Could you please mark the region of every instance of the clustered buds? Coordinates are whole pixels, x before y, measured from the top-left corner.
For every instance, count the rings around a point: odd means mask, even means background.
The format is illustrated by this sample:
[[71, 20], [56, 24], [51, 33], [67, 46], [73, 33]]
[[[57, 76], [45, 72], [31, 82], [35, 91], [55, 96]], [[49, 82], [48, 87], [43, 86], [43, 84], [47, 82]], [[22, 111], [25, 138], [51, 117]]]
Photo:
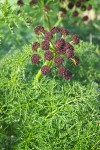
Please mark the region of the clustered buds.
[[75, 7], [81, 7], [81, 2], [79, 1], [77, 1], [75, 5], [77, 6]]
[[47, 40], [43, 41], [41, 44], [41, 48], [44, 50], [48, 50], [50, 45], [49, 41]]
[[[16, 14], [17, 13], [18, 16], [22, 11], [21, 10], [22, 5], [23, 6], [27, 6], [25, 7], [29, 6], [28, 7], [30, 6], [32, 8], [37, 8], [35, 9], [39, 8], [38, 9], [41, 7], [37, 4], [39, 4], [39, 0], [29, 0], [27, 4], [27, 1], [25, 0], [17, 0], [16, 4], [21, 7], [19, 8], [21, 9], [17, 10]], [[43, 7], [42, 5], [42, 10], [46, 13], [50, 11], [50, 4], [45, 1]], [[31, 24], [32, 23], [32, 19], [31, 21], [27, 21], [25, 22]], [[34, 12], [34, 11], [33, 10], [33, 12]], [[29, 18], [28, 17], [28, 19], [29, 19]]]
[[[77, 0], [73, 1], [75, 0], [71, 1], [73, 0], [68, 0], [67, 7], [66, 4], [66, 0], [65, 3], [64, 8], [62, 7], [60, 8], [60, 12], [62, 12], [61, 15], [61, 17], [64, 17], [65, 16], [67, 11], [70, 11], [71, 12], [73, 17], [76, 17], [80, 15], [80, 10], [83, 11], [87, 11], [85, 10], [90, 11], [92, 9], [92, 5], [86, 2], [90, 1], [88, 0]], [[89, 17], [86, 15], [82, 17], [82, 20], [83, 22], [88, 21]], [[62, 15], [63, 14], [65, 15]]]
[[74, 7], [74, 3], [70, 2], [68, 4], [68, 8], [71, 9]]
[[59, 49], [62, 48], [65, 43], [64, 39], [63, 38], [59, 38], [55, 40], [57, 41], [54, 42], [55, 47]]
[[39, 63], [39, 58], [40, 58], [38, 54], [33, 54], [32, 58], [31, 59], [32, 63], [37, 64]]
[[[51, 71], [53, 66], [55, 66], [57, 69], [58, 74], [66, 80], [70, 80], [73, 76], [70, 70], [65, 67], [64, 62], [67, 61], [76, 66], [77, 65], [79, 64], [79, 59], [74, 53], [74, 44], [79, 44], [80, 40], [77, 34], [75, 34], [71, 36], [69, 30], [64, 28], [56, 27], [55, 26], [50, 29], [50, 31], [45, 30], [44, 27], [40, 26], [36, 26], [34, 30], [34, 32], [36, 35], [40, 35], [41, 39], [40, 42], [34, 42], [32, 46], [32, 49], [34, 53], [31, 58], [32, 63], [35, 64], [37, 64], [42, 61], [40, 61], [39, 51], [41, 50], [41, 52], [43, 55], [42, 60], [45, 61], [45, 66], [44, 64], [41, 68], [41, 74], [44, 75], [49, 75]], [[65, 39], [69, 33], [68, 39], [69, 38], [67, 42]], [[54, 37], [53, 39], [55, 33], [56, 35], [56, 40]], [[70, 43], [69, 41], [70, 39]]]
[[78, 14], [78, 11], [74, 11], [73, 13], [73, 17], [74, 15], [75, 17], [78, 16], [79, 12]]
[[31, 0], [29, 3], [31, 7], [35, 6], [38, 2], [38, 0]]
[[24, 4], [23, 0], [18, 0], [17, 3], [17, 5], [21, 6], [25, 5]]
[[60, 34], [64, 36], [67, 36], [69, 34], [69, 30], [63, 28], [61, 29], [60, 30]]
[[74, 44], [79, 44], [80, 40], [78, 36], [79, 35], [74, 34], [73, 36], [72, 34], [71, 40], [72, 40]]
[[61, 65], [64, 61], [63, 57], [61, 56], [56, 56], [54, 60], [55, 65], [57, 66]]
[[53, 58], [53, 53], [49, 50], [44, 53], [44, 58], [47, 60], [52, 60]]
[[45, 32], [44, 36], [45, 34], [44, 38], [45, 40], [50, 41], [53, 37], [52, 33], [50, 32]]
[[48, 75], [49, 74], [51, 70], [49, 66], [45, 65], [41, 67], [41, 71], [43, 75]]
[[42, 33], [44, 33], [44, 27], [40, 26], [36, 26], [34, 30], [34, 33], [38, 35]]
[[60, 32], [60, 28], [59, 27], [55, 27], [55, 26], [51, 28], [50, 32], [51, 34], [55, 34]]
[[64, 79], [69, 80], [72, 78], [72, 74], [66, 67], [62, 66], [58, 68], [58, 74], [64, 78]]
[[74, 51], [72, 50], [66, 50], [66, 53], [65, 54], [67, 59], [68, 59], [74, 56]]
[[92, 9], [92, 5], [90, 3], [86, 8], [87, 10], [91, 10]]
[[34, 51], [38, 51], [37, 50], [40, 45], [38, 42], [34, 42], [32, 46], [32, 50]]
[[[31, 0], [29, 3], [30, 6], [32, 7], [36, 5], [37, 5], [38, 1], [39, 0]], [[23, 0], [18, 0], [17, 3], [17, 5], [21, 6], [25, 5], [24, 4]]]
[[87, 21], [89, 19], [88, 16], [84, 16], [82, 19], [83, 21]]

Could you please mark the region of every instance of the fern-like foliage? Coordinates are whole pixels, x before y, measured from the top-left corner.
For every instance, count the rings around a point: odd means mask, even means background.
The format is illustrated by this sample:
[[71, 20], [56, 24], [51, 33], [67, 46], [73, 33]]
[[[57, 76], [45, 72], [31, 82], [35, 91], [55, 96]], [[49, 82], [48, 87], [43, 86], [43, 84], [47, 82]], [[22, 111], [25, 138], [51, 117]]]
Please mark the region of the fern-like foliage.
[[15, 51], [11, 54], [7, 54], [5, 58], [0, 61], [0, 86], [1, 120], [1, 129], [0, 133], [1, 141], [0, 146], [3, 149], [31, 149], [52, 150], [72, 149], [76, 150], [81, 149], [81, 150], [98, 149], [99, 147], [99, 109], [99, 101], [98, 97], [99, 95], [98, 91], [99, 77], [100, 77], [98, 69], [99, 67], [98, 47], [92, 45], [81, 41], [80, 47], [77, 48], [77, 52], [80, 58], [80, 66], [73, 68], [74, 78], [70, 81], [66, 81], [56, 75], [56, 73], [54, 78], [54, 72], [52, 72], [52, 75], [47, 78], [43, 77], [38, 84], [34, 85], [34, 79], [39, 67], [31, 64], [30, 57], [32, 53], [30, 45], [25, 45], [22, 50]]

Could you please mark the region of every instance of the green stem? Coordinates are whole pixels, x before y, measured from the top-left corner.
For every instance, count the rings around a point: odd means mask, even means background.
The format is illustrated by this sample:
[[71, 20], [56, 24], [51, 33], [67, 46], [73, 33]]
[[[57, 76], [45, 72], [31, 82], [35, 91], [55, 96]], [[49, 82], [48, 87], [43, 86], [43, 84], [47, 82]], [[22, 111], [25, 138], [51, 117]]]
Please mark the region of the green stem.
[[45, 2], [43, 0], [43, 4], [42, 8], [43, 6], [43, 10], [44, 22], [46, 19], [46, 22], [48, 26], [49, 30], [51, 27], [51, 25], [49, 17], [47, 12], [44, 10], [45, 6]]
[[[40, 78], [42, 74], [41, 69], [40, 69], [36, 75], [34, 81], [35, 82], [39, 81]], [[50, 66], [52, 61], [53, 60], [49, 61], [46, 61], [43, 65], [43, 66], [46, 65]]]
[[57, 22], [56, 22], [54, 26], [58, 26], [62, 20], [62, 18], [59, 18]]
[[50, 19], [49, 21], [49, 17], [46, 13], [46, 17], [49, 29], [51, 28]]
[[[42, 74], [41, 69], [40, 69], [36, 75], [34, 81], [34, 83], [37, 83], [41, 77]], [[46, 61], [43, 65], [43, 66], [46, 65], [50, 66], [52, 62], [52, 60], [50, 61]], [[49, 18], [47, 14], [46, 17], [49, 27], [49, 29], [51, 25], [50, 24]], [[59, 24], [62, 20], [61, 18], [56, 22], [55, 26], [58, 26]], [[52, 44], [52, 46], [53, 46], [53, 45]], [[52, 50], [53, 52], [53, 49]], [[55, 54], [54, 53], [54, 55], [55, 55]]]

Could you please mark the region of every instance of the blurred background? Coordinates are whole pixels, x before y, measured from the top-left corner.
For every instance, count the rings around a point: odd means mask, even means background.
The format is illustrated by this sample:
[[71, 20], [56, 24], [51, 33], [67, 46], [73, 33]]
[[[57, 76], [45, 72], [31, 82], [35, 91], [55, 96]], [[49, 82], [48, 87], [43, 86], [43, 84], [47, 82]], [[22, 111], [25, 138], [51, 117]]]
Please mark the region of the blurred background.
[[0, 58], [1, 58], [7, 54], [5, 53], [7, 53], [20, 48], [25, 44], [31, 43], [34, 37], [33, 36], [33, 30], [35, 26], [40, 24], [41, 25], [45, 26], [46, 28], [50, 28], [51, 26], [58, 25], [65, 27], [72, 30], [71, 31], [72, 33], [76, 33], [80, 36], [81, 40], [87, 41], [95, 44], [100, 45], [100, 0], [70, 0], [12, 0], [1, 0], [0, 3]]

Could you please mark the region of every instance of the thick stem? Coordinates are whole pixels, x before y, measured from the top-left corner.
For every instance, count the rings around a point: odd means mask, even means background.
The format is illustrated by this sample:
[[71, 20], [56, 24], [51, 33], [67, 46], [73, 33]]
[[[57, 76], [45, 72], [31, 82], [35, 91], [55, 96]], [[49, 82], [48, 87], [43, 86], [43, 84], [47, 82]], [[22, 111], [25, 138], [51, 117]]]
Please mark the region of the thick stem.
[[[42, 74], [41, 69], [40, 69], [36, 75], [34, 81], [35, 82], [39, 81], [40, 78]], [[46, 61], [43, 65], [43, 66], [46, 65], [50, 66], [52, 62], [52, 60], [50, 61]]]
[[[37, 83], [41, 77], [42, 74], [41, 69], [40, 69], [36, 75], [34, 81], [34, 83]], [[50, 61], [46, 61], [43, 65], [43, 66], [46, 65], [50, 66], [52, 62], [52, 60]], [[46, 15], [46, 18], [48, 23], [49, 29], [51, 27], [48, 15]], [[59, 24], [62, 20], [61, 18], [56, 22], [55, 26], [58, 26]], [[52, 50], [53, 52], [53, 49]], [[55, 55], [55, 54], [54, 53], [54, 55]]]

